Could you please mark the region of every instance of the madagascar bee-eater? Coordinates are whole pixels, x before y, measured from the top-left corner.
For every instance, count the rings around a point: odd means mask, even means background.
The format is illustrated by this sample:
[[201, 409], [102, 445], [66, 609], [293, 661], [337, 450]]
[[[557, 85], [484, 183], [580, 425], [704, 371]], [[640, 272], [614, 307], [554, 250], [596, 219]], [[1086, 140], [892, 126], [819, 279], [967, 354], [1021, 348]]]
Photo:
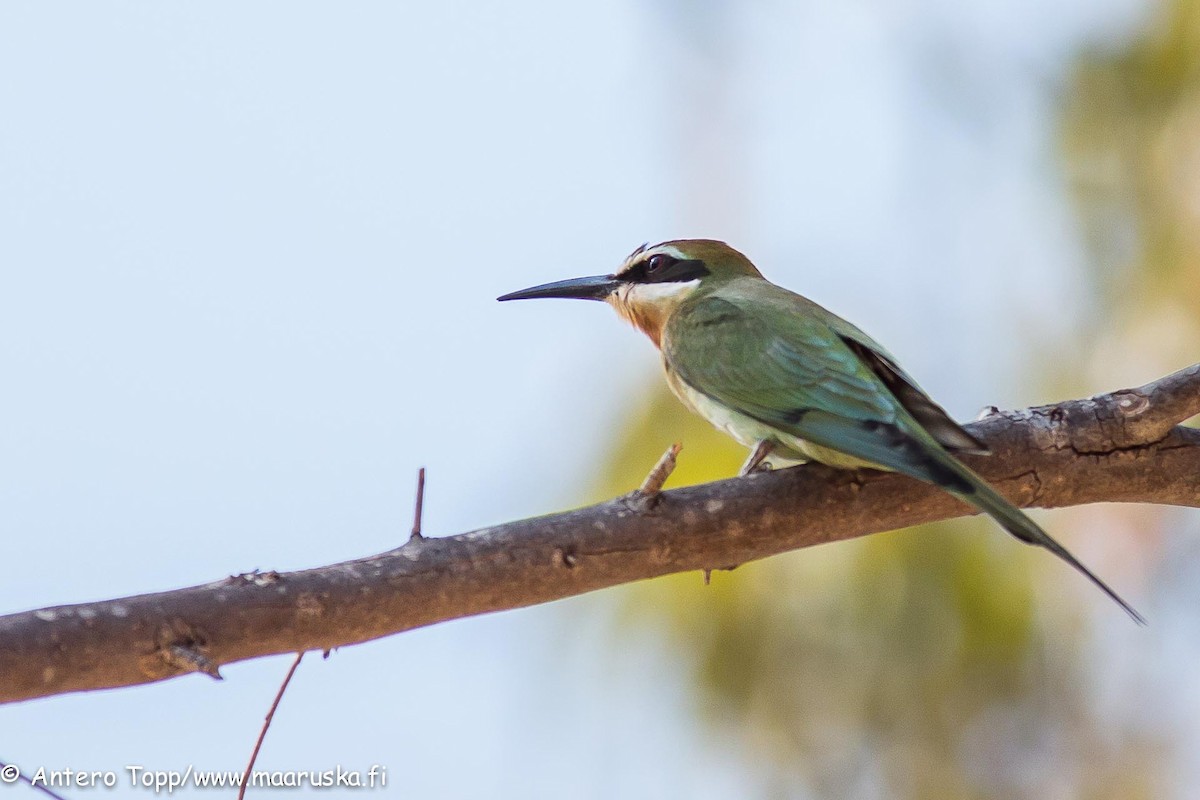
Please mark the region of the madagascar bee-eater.
[[790, 463], [813, 460], [838, 468], [871, 468], [898, 472], [935, 485], [988, 514], [1017, 539], [1046, 548], [1088, 578], [1141, 624], [1145, 621], [1133, 608], [1038, 525], [961, 462], [952, 453], [988, 453], [988, 446], [959, 425], [924, 393], [886, 350], [855, 326], [808, 299], [769, 282], [746, 257], [723, 242], [711, 240], [675, 240], [636, 249], [613, 274], [558, 281], [507, 294], [497, 299], [573, 298], [605, 301], [660, 348], [667, 384], [683, 404], [752, 450], [741, 472], [746, 475], [762, 463]]

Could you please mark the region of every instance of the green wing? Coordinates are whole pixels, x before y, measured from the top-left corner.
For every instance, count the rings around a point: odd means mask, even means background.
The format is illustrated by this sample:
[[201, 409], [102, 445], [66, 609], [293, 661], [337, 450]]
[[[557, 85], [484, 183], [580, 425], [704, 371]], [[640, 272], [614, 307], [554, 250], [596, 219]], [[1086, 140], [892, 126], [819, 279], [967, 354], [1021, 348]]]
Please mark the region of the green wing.
[[812, 302], [762, 280], [736, 280], [710, 294], [699, 297], [672, 316], [663, 335], [663, 354], [670, 368], [693, 389], [730, 408], [788, 434], [853, 457], [937, 485], [991, 515], [1006, 530], [1023, 541], [1044, 547], [1075, 568], [1142, 624], [1143, 617], [1032, 520], [944, 449], [986, 449], [955, 423], [902, 372], [886, 352], [856, 328]]
[[856, 328], [837, 317], [830, 315], [834, 321], [840, 325], [832, 326], [842, 340], [880, 380], [922, 427], [926, 431], [943, 446], [952, 451], [985, 454], [989, 453], [987, 446], [959, 425], [938, 405], [924, 393], [912, 378], [899, 367], [889, 353]]
[[[967, 488], [955, 471], [942, 469], [938, 442], [876, 370], [889, 368], [894, 381], [940, 414], [957, 431], [962, 431], [896, 367], [889, 356], [857, 329], [808, 300], [764, 281], [739, 281], [696, 300], [671, 318], [664, 336], [663, 349], [666, 360], [683, 381], [714, 400], [781, 431], [868, 462], [962, 491]], [[964, 431], [951, 445], [964, 444], [975, 450], [984, 446]]]

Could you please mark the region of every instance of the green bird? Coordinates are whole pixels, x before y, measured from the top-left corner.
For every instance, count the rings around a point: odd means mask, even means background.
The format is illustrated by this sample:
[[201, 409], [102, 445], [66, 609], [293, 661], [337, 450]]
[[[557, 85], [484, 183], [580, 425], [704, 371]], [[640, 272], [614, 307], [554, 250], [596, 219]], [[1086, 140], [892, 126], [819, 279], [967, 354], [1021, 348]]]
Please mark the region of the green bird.
[[558, 281], [507, 294], [497, 299], [572, 298], [605, 301], [660, 348], [667, 384], [684, 405], [752, 450], [740, 473], [747, 474], [764, 462], [775, 465], [814, 460], [840, 469], [869, 468], [894, 471], [937, 486], [992, 517], [1003, 528], [1021, 541], [1044, 547], [1084, 575], [1142, 625], [1141, 615], [1037, 524], [956, 458], [952, 453], [988, 453], [988, 446], [958, 424], [918, 386], [885, 349], [855, 326], [812, 301], [766, 280], [748, 258], [722, 241], [675, 240], [636, 249], [614, 274]]

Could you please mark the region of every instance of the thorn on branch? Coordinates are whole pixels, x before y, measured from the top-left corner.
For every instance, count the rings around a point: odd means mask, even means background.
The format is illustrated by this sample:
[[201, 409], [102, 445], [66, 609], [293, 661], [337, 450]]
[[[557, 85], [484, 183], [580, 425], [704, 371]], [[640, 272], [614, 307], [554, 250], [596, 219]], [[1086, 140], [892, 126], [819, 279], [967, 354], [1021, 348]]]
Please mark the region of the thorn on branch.
[[740, 565], [737, 564], [725, 566], [703, 569], [704, 585], [707, 586], [711, 584], [711, 574], [716, 571], [725, 571], [730, 572], [734, 570]]
[[981, 421], [993, 416], [1000, 414], [1000, 409], [994, 405], [988, 405], [983, 408], [975, 418], [976, 421]]
[[410, 536], [410, 541], [415, 540], [419, 540], [424, 538], [421, 531], [422, 526], [423, 506], [425, 482], [425, 467], [421, 467], [418, 471], [418, 476], [413, 527]]
[[173, 644], [160, 651], [164, 661], [173, 668], [187, 672], [198, 672], [208, 675], [216, 680], [223, 680], [223, 676], [219, 672], [219, 666], [191, 645]]
[[655, 501], [660, 494], [666, 481], [675, 469], [678, 455], [682, 448], [681, 443], [674, 443], [664, 453], [647, 476], [635, 494], [643, 510], [652, 507]]

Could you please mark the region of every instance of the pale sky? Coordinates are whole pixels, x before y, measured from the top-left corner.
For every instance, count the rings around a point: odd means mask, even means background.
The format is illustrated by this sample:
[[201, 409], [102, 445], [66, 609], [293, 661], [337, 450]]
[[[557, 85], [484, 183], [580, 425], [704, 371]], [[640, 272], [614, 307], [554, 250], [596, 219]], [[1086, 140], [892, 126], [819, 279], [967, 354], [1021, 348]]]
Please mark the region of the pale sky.
[[[407, 535], [416, 468], [429, 468], [425, 531], [445, 535], [582, 503], [610, 434], [656, 374], [654, 350], [599, 304], [496, 304], [496, 295], [543, 281], [609, 271], [638, 243], [690, 235], [730, 239], [776, 281], [817, 298], [882, 339], [953, 413], [1052, 401], [1018, 380], [1030, 340], [1067, 331], [1087, 299], [1080, 246], [1054, 159], [1054, 93], [1076, 48], [1116, 34], [1135, 17], [1130, 1], [914, 3], [518, 3], [4, 4], [0, 16], [0, 371], [0, 526], [8, 569], [0, 590], [0, 613], [186, 586], [249, 570], [309, 567], [389, 550]], [[613, 654], [603, 596], [448, 624], [305, 660], [277, 716], [258, 765], [267, 769], [389, 768], [389, 797], [727, 797], [754, 784], [737, 757], [695, 728], [676, 664], [640, 640]], [[225, 666], [222, 684], [197, 675], [146, 687], [61, 697], [0, 708], [0, 758], [27, 768], [241, 768], [288, 657]], [[648, 465], [630, 465], [631, 489]]]

